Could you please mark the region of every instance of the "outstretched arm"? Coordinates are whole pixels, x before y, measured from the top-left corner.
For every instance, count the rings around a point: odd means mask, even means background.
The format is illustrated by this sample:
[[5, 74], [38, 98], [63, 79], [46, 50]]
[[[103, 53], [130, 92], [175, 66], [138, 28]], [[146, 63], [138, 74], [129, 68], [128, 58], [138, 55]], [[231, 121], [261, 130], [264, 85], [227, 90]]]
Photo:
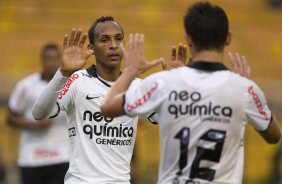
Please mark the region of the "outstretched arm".
[[37, 120], [45, 119], [55, 115], [60, 112], [60, 108], [57, 102], [57, 98], [59, 95], [62, 88], [63, 90], [64, 85], [67, 81], [70, 76], [76, 71], [81, 69], [85, 64], [87, 60], [93, 52], [92, 50], [87, 50], [83, 56], [82, 52], [87, 36], [86, 32], [81, 38], [82, 29], [75, 30], [77, 29], [72, 29], [70, 36], [66, 34], [64, 38], [63, 45], [63, 58], [62, 63], [60, 69], [56, 73], [52, 80], [49, 83], [46, 88], [36, 101], [33, 108], [33, 117]]
[[49, 83], [45, 89], [37, 99], [33, 107], [33, 111], [32, 112], [34, 119], [38, 120], [42, 120], [50, 117], [55, 116], [60, 112], [60, 108], [58, 104], [56, 102], [60, 92], [63, 88], [68, 79], [68, 77], [63, 77], [59, 70], [58, 70], [53, 78]]
[[135, 35], [131, 34], [129, 36], [129, 51], [127, 52], [121, 44], [121, 48], [123, 52], [126, 66], [123, 72], [116, 82], [111, 88], [109, 92], [105, 98], [101, 106], [101, 113], [106, 116], [111, 117], [122, 115], [124, 114], [122, 104], [123, 106], [123, 97], [124, 93], [128, 88], [135, 77], [149, 69], [161, 63], [163, 59], [158, 59], [151, 62], [146, 61], [144, 57], [144, 35], [136, 33]]

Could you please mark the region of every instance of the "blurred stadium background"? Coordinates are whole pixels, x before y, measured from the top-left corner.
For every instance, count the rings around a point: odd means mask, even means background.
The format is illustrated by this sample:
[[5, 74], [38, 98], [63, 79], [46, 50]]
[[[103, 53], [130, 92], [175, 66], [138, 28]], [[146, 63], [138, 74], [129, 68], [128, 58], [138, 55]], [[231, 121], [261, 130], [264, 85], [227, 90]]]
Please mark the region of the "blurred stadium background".
[[[50, 1], [46, 0], [0, 0], [0, 54], [1, 60], [0, 75], [0, 150], [2, 159], [5, 166], [7, 175], [5, 184], [18, 184], [18, 173], [16, 163], [20, 131], [7, 127], [5, 117], [7, 110], [7, 101], [11, 91], [18, 80], [40, 69], [39, 56], [41, 46], [47, 42], [54, 42], [61, 44], [63, 35], [69, 32], [72, 27], [81, 27], [86, 31], [95, 19], [103, 15], [111, 15], [122, 25], [127, 38], [129, 32], [140, 32], [146, 34], [146, 52], [147, 58], [151, 59], [159, 57], [170, 58], [170, 47], [181, 42], [185, 44], [182, 19], [188, 5], [196, 0], [143, 0], [136, 1], [132, 0], [105, 0], [101, 1], [95, 0], [85, 0], [81, 1], [73, 0]], [[228, 51], [237, 51], [245, 55], [252, 70], [252, 77], [261, 87], [264, 91], [271, 108], [282, 123], [282, 17], [281, 0], [237, 0], [233, 1], [219, 0], [213, 1], [225, 9], [229, 17], [231, 30], [233, 34], [232, 44], [228, 47]], [[246, 131], [245, 146], [244, 184], [272, 184], [274, 156], [279, 146], [267, 145], [257, 133], [249, 126]], [[141, 122], [139, 128], [133, 170], [137, 184], [150, 184], [156, 182], [159, 157], [159, 143], [158, 126], [151, 125], [145, 122]], [[161, 70], [160, 66], [147, 73], [143, 77], [155, 71]], [[88, 61], [88, 65], [95, 62], [94, 57]]]

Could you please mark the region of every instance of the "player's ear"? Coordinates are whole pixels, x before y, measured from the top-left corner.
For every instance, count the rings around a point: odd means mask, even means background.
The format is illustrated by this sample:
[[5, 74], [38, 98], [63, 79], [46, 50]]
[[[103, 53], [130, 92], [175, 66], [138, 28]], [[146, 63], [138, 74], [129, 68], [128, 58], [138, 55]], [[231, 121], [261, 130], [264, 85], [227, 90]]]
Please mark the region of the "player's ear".
[[191, 36], [189, 34], [185, 34], [185, 38], [187, 42], [187, 44], [190, 48], [191, 47], [193, 46], [193, 42]]
[[[91, 45], [90, 42], [87, 46], [88, 50], [93, 50], [94, 51], [94, 47], [92, 43]], [[95, 51], [94, 53], [93, 51], [93, 55], [95, 55]]]
[[232, 36], [232, 33], [230, 32], [228, 32], [225, 43], [226, 46], [230, 45]]

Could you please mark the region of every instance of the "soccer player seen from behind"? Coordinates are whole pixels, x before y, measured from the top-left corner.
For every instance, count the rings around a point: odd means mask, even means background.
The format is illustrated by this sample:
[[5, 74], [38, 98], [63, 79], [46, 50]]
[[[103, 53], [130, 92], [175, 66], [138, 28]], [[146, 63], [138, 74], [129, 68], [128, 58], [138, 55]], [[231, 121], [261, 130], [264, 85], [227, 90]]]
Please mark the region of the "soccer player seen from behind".
[[129, 116], [141, 115], [154, 110], [159, 116], [161, 149], [158, 183], [163, 184], [200, 183], [222, 183], [235, 184], [242, 183], [244, 154], [244, 134], [246, 123], [250, 123], [268, 143], [275, 143], [279, 142], [281, 135], [277, 120], [268, 107], [263, 93], [256, 83], [227, 69], [223, 62], [225, 45], [230, 44], [231, 36], [229, 29], [227, 16], [221, 7], [202, 1], [190, 6], [184, 18], [184, 23], [187, 41], [191, 56], [191, 61], [189, 65], [151, 75], [143, 80], [141, 85], [137, 87], [129, 84], [139, 74], [150, 68], [149, 63], [144, 58], [144, 36], [138, 34], [130, 35], [128, 52], [122, 47], [127, 66], [116, 83], [112, 87], [101, 106], [102, 115], [113, 117], [125, 114]]
[[[124, 34], [120, 25], [111, 17], [101, 17], [95, 21], [89, 30], [89, 46], [84, 56], [82, 50], [88, 34], [82, 34], [81, 30], [73, 29], [70, 36], [66, 35], [64, 39], [63, 48], [64, 46], [62, 65], [53, 78], [46, 89], [38, 99], [33, 108], [33, 114], [36, 119], [42, 119], [55, 116], [62, 111], [66, 111], [68, 119], [68, 128], [70, 143], [70, 166], [65, 178], [65, 184], [106, 184], [111, 183], [130, 184], [130, 164], [136, 135], [137, 121], [137, 117], [122, 116], [115, 118], [106, 117], [101, 115], [100, 110], [100, 105], [104, 97], [112, 85], [121, 74], [120, 67], [123, 55], [119, 45], [124, 42]], [[96, 60], [96, 64], [87, 69], [82, 69], [87, 59], [94, 53]], [[137, 85], [139, 80], [133, 81]]]

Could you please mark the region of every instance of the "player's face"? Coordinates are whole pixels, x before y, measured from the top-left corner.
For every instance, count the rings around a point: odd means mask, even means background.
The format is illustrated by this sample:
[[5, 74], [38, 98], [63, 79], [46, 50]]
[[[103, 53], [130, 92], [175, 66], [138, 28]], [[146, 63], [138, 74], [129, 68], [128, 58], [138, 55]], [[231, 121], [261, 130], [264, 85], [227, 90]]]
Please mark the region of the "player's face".
[[108, 67], [115, 68], [120, 66], [121, 61], [123, 57], [123, 55], [120, 48], [120, 44], [124, 42], [124, 37], [123, 33], [121, 29], [117, 23], [113, 21], [108, 21], [106, 22], [100, 23], [96, 26], [95, 31], [94, 45], [93, 46], [94, 52], [96, 59], [97, 64], [100, 64], [106, 67]]
[[48, 49], [50, 50], [46, 50], [42, 58], [43, 69], [46, 75], [53, 77], [54, 73], [55, 74], [59, 67], [60, 66], [61, 58], [59, 51], [55, 49]]

